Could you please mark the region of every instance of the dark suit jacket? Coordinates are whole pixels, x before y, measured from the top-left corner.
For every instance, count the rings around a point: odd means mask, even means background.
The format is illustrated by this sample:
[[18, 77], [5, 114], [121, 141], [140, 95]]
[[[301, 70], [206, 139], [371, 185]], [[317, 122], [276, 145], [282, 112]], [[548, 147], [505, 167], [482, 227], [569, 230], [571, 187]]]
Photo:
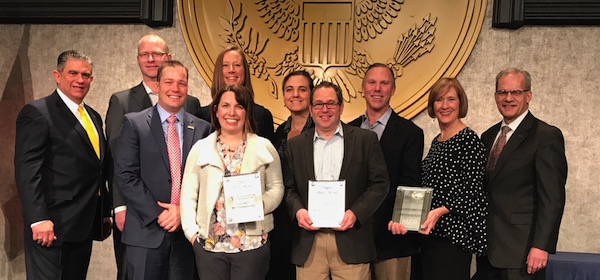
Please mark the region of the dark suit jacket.
[[[260, 105], [255, 103], [254, 111], [255, 117], [255, 121], [258, 129], [255, 133], [260, 136], [269, 139], [273, 144], [274, 140], [274, 129], [272, 113], [264, 107]], [[195, 115], [199, 118], [211, 123], [210, 104], [199, 108]]]
[[[558, 128], [549, 125], [528, 113], [504, 147], [499, 157], [494, 171], [487, 176], [485, 184], [489, 202], [488, 233], [488, 257], [492, 265], [499, 268], [519, 268], [526, 267], [526, 259], [531, 247], [535, 247], [551, 253], [555, 252], [565, 200], [565, 186], [567, 174], [567, 165], [562, 133]], [[481, 135], [488, 156], [501, 125], [499, 122]]]
[[[100, 115], [90, 107], [84, 105], [98, 133], [100, 145], [100, 160], [97, 156], [84, 128], [55, 91], [51, 95], [25, 105], [18, 115], [16, 125], [15, 162], [15, 177], [23, 209], [25, 237], [30, 239], [32, 235], [30, 227], [32, 223], [44, 220], [51, 220], [54, 224], [54, 231], [58, 239], [53, 242], [52, 246], [59, 246], [64, 242], [78, 242], [89, 240], [93, 225], [100, 226], [101, 218], [95, 220], [95, 212], [99, 202], [98, 191], [105, 195], [108, 164], [110, 157], [102, 129], [102, 121]], [[111, 212], [105, 212], [103, 216], [108, 217]]]
[[[113, 159], [115, 156], [115, 147], [118, 139], [124, 115], [128, 113], [137, 112], [152, 107], [152, 104], [147, 92], [142, 83], [130, 89], [114, 93], [110, 98], [108, 110], [106, 114], [106, 134], [109, 146], [111, 148]], [[200, 107], [199, 100], [195, 97], [188, 95], [183, 107], [186, 112], [194, 114]], [[114, 208], [125, 205], [125, 201], [117, 187], [112, 186], [113, 177], [111, 175], [110, 179], [110, 183], [113, 199]]]
[[[390, 181], [387, 195], [383, 203], [374, 214], [375, 224], [375, 242], [378, 259], [386, 259], [409, 256], [417, 252], [418, 246], [417, 240], [418, 234], [412, 231], [404, 235], [393, 235], [388, 229], [388, 223], [392, 217], [396, 194], [396, 190], [398, 186], [421, 186], [421, 162], [423, 157], [424, 141], [424, 135], [422, 129], [410, 121], [403, 118], [392, 112], [381, 138], [379, 142], [384, 155]], [[360, 127], [363, 121], [364, 115], [350, 122], [349, 125]]]
[[[155, 106], [142, 111], [125, 115], [115, 154], [115, 180], [127, 204], [126, 220], [121, 241], [128, 245], [150, 248], [156, 248], [161, 244], [166, 231], [157, 224], [157, 218], [164, 209], [158, 205], [157, 201], [169, 203], [171, 194], [171, 174], [165, 138], [157, 108]], [[194, 143], [210, 134], [210, 125], [188, 113], [184, 113], [183, 126], [182, 170], [191, 147]]]
[[[384, 199], [388, 191], [389, 181], [383, 155], [375, 133], [343, 124], [344, 144], [344, 155], [339, 180], [346, 180], [345, 204], [347, 209], [351, 209], [357, 218], [354, 227], [342, 232], [335, 232], [336, 242], [341, 259], [348, 264], [367, 263], [376, 258], [373, 231], [373, 214]], [[295, 226], [292, 242], [292, 252], [291, 261], [296, 265], [303, 265], [310, 253], [316, 232], [311, 232], [297, 227], [296, 212], [303, 208], [307, 209], [308, 195], [308, 180], [315, 180], [313, 138], [316, 129], [313, 128], [289, 140], [287, 154], [289, 171], [284, 172], [284, 181], [286, 189], [286, 202], [289, 214], [294, 222]]]

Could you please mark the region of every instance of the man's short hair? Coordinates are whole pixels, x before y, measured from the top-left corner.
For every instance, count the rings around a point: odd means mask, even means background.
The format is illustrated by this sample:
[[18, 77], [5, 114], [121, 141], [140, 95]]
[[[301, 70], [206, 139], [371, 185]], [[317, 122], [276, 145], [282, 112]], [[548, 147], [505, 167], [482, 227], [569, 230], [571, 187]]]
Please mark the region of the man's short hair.
[[524, 90], [531, 90], [531, 77], [529, 72], [524, 70], [513, 67], [509, 67], [499, 72], [496, 77], [495, 88], [497, 91], [498, 89], [498, 83], [501, 78], [505, 75], [510, 74], [522, 74], [524, 78], [525, 86]]
[[311, 91], [310, 98], [310, 103], [312, 107], [313, 99], [315, 91], [321, 88], [332, 88], [335, 90], [336, 94], [337, 100], [339, 103], [343, 102], [343, 99], [340, 87], [337, 85], [331, 82], [326, 81], [322, 81]]
[[395, 76], [393, 71], [388, 65], [381, 63], [377, 62], [370, 65], [365, 72], [362, 82], [364, 84], [365, 79], [367, 75], [367, 74], [371, 69], [380, 67], [383, 68], [387, 69], [389, 71], [392, 82], [392, 87], [395, 88]]
[[70, 59], [75, 59], [82, 60], [88, 63], [89, 64], [91, 69], [93, 68], [93, 64], [91, 58], [82, 52], [77, 50], [69, 50], [62, 52], [58, 57], [57, 62], [57, 66], [56, 70], [59, 72], [63, 72], [66, 62]]
[[167, 60], [160, 65], [157, 72], [157, 81], [161, 82], [160, 81], [163, 69], [167, 67], [181, 67], [185, 69], [186, 73], [186, 80], [189, 80], [189, 76], [187, 67], [184, 66], [180, 61], [174, 60]]
[[441, 78], [431, 87], [428, 99], [428, 114], [431, 118], [435, 118], [435, 114], [434, 110], [433, 105], [437, 98], [443, 94], [447, 93], [450, 88], [454, 88], [457, 94], [459, 101], [459, 118], [463, 118], [467, 115], [468, 107], [468, 100], [465, 92], [459, 81], [455, 78], [445, 77]]

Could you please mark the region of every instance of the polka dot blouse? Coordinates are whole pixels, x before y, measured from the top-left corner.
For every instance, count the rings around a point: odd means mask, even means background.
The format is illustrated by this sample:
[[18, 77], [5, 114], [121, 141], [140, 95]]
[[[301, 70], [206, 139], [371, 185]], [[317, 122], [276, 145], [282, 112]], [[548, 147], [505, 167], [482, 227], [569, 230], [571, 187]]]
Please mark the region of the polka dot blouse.
[[452, 243], [461, 247], [464, 251], [480, 255], [484, 254], [487, 248], [486, 229], [487, 204], [483, 188], [486, 161], [485, 150], [482, 142], [474, 131], [466, 127], [451, 138], [442, 142], [437, 141], [439, 135], [433, 139], [429, 152], [423, 161], [422, 176], [424, 186], [433, 188], [432, 209], [444, 206], [451, 212], [440, 217], [431, 233], [431, 234], [448, 239]]

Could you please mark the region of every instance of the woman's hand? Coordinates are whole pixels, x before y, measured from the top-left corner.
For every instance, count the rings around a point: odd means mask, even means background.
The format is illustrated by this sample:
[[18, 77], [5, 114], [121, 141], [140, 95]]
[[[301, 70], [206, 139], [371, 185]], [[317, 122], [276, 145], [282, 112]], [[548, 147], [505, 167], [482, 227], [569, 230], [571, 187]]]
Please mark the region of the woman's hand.
[[421, 226], [419, 231], [418, 232], [425, 235], [429, 235], [430, 231], [435, 227], [435, 225], [440, 217], [445, 214], [449, 213], [449, 210], [444, 206], [442, 206], [432, 210], [429, 212], [425, 221]]

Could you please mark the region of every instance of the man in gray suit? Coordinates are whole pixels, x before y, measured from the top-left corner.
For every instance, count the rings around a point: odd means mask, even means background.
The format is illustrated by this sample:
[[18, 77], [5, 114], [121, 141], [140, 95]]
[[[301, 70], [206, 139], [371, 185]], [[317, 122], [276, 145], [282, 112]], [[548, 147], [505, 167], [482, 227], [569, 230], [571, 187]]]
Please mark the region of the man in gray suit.
[[[142, 82], [134, 87], [126, 90], [115, 93], [111, 96], [107, 113], [106, 114], [106, 134], [108, 143], [114, 158], [115, 147], [120, 131], [123, 118], [125, 114], [133, 112], [138, 112], [156, 104], [158, 99], [158, 89], [157, 72], [158, 68], [163, 62], [172, 59], [167, 44], [164, 39], [157, 35], [151, 33], [144, 36], [138, 41], [137, 48], [138, 51], [137, 60], [142, 76]], [[125, 202], [119, 190], [119, 187], [113, 182], [112, 177], [109, 180], [113, 198], [114, 215], [113, 234], [114, 248], [117, 267], [117, 280], [128, 280], [126, 272], [126, 247], [121, 241], [121, 234], [125, 220], [126, 212]], [[194, 113], [199, 109], [200, 105], [198, 99], [192, 96], [188, 96], [184, 105], [186, 112]]]
[[488, 194], [489, 214], [487, 227], [489, 248], [487, 256], [478, 259], [478, 270], [475, 279], [545, 279], [545, 270], [549, 253], [555, 253], [559, 230], [565, 202], [565, 186], [567, 175], [567, 163], [565, 155], [564, 140], [561, 130], [534, 117], [528, 109], [532, 97], [530, 73], [513, 67], [500, 72], [496, 79], [495, 102], [504, 119], [484, 132], [481, 137], [489, 156], [486, 175], [486, 190]]
[[187, 96], [188, 80], [188, 70], [180, 62], [172, 60], [162, 63], [157, 72], [159, 95], [157, 105], [139, 112], [125, 115], [115, 154], [115, 181], [126, 202], [127, 208], [122, 240], [127, 246], [127, 274], [132, 280], [193, 279], [196, 270], [193, 251], [191, 245], [181, 230], [179, 203], [179, 194], [183, 168], [192, 145], [209, 134], [211, 129], [211, 125], [184, 111], [183, 106]]

